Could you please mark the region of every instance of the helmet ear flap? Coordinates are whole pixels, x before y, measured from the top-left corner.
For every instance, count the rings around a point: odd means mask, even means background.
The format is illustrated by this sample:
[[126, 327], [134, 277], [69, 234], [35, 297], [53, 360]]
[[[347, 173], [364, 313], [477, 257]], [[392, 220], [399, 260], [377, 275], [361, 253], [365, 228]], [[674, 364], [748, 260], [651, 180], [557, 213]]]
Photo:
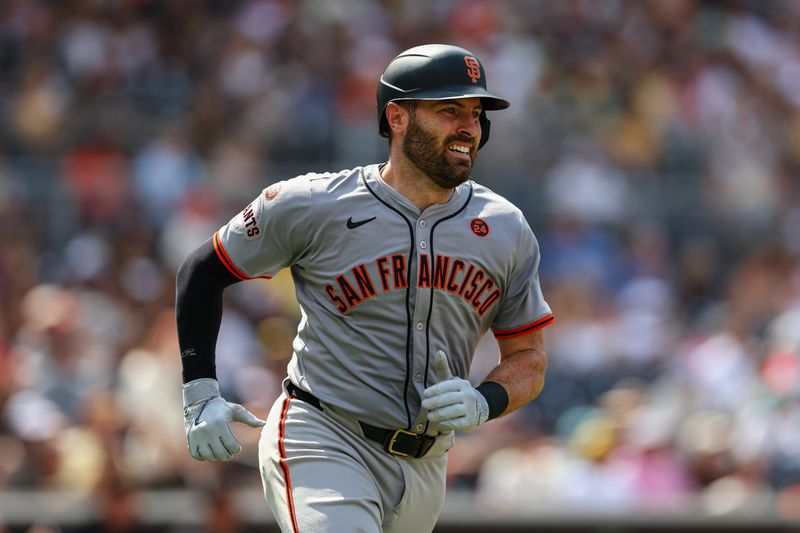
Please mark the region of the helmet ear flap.
[[386, 117], [386, 105], [384, 105], [379, 120], [379, 133], [381, 137], [389, 138], [389, 131], [388, 120]]
[[479, 121], [481, 128], [481, 139], [479, 143], [478, 149], [482, 148], [485, 145], [489, 138], [490, 130], [490, 121], [487, 116], [485, 109], [481, 113], [479, 117]]

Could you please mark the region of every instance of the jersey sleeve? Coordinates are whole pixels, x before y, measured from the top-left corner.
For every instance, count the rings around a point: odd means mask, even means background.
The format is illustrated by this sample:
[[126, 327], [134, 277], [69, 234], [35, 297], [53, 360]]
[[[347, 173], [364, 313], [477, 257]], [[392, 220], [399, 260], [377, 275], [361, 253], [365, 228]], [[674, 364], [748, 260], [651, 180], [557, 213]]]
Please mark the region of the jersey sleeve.
[[307, 248], [312, 239], [314, 226], [311, 222], [311, 194], [309, 181], [302, 176], [274, 184], [264, 190], [247, 206], [214, 234], [213, 241], [216, 254], [230, 272], [239, 279], [270, 278], [282, 269], [296, 262]]
[[496, 338], [508, 338], [524, 334], [550, 325], [554, 319], [551, 309], [545, 300], [540, 286], [538, 270], [540, 259], [538, 242], [524, 218], [520, 213], [523, 228], [518, 249], [508, 282], [504, 299], [492, 325], [492, 331]]

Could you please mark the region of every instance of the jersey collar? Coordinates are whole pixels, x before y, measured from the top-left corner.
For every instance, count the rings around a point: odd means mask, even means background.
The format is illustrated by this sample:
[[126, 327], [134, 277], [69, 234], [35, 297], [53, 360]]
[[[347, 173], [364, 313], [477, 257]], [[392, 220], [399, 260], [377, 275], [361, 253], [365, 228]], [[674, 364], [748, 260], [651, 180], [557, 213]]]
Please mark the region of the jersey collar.
[[365, 180], [373, 191], [384, 201], [408, 215], [417, 218], [423, 215], [427, 216], [444, 217], [460, 209], [468, 199], [473, 185], [471, 179], [457, 187], [447, 202], [443, 204], [435, 204], [429, 207], [423, 212], [409, 199], [386, 183], [381, 176], [379, 169], [386, 164], [379, 164], [369, 165], [363, 168], [362, 172]]

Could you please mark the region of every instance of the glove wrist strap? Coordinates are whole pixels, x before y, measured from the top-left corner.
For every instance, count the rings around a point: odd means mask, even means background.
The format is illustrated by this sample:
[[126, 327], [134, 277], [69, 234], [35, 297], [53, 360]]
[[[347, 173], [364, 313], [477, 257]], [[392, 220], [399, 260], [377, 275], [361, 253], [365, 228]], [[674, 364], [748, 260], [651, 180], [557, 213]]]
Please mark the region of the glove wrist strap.
[[185, 408], [199, 402], [220, 396], [219, 386], [217, 380], [212, 378], [200, 378], [189, 382], [183, 385], [183, 403]]
[[491, 420], [500, 416], [504, 413], [508, 406], [509, 400], [507, 391], [499, 383], [488, 381], [479, 385], [476, 389], [479, 392], [485, 397], [489, 408], [489, 414], [488, 419]]

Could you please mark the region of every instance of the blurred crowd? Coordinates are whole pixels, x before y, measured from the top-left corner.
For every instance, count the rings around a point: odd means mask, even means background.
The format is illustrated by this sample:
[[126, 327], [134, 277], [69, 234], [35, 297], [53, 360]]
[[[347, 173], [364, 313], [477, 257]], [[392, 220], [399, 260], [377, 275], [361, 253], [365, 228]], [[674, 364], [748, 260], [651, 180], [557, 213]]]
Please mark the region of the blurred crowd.
[[[800, 519], [800, 4], [792, 0], [437, 0], [69, 0], [8, 0], [0, 3], [0, 411], [0, 489], [70, 489], [96, 496], [111, 519], [126, 523], [126, 495], [143, 488], [206, 487], [214, 499], [231, 487], [259, 487], [254, 431], [237, 431], [246, 450], [229, 464], [196, 463], [186, 452], [181, 408], [180, 367], [174, 321], [174, 276], [179, 261], [269, 184], [304, 172], [336, 170], [385, 160], [387, 142], [377, 135], [374, 90], [383, 67], [401, 50], [429, 41], [465, 46], [484, 60], [490, 90], [513, 101], [510, 110], [492, 114], [492, 139], [479, 155], [473, 177], [521, 206], [541, 243], [543, 288], [557, 320], [545, 333], [551, 363], [543, 396], [516, 413], [463, 436], [450, 455], [450, 487], [470, 489], [486, 512], [526, 509], [547, 513], [578, 509], [609, 513], [672, 512], [690, 509], [714, 515], [753, 509], [766, 495], [779, 517]], [[285, 372], [298, 313], [289, 276], [243, 283], [229, 289], [218, 347], [218, 372], [223, 394], [265, 415]], [[476, 356], [472, 378], [479, 381], [497, 359], [494, 343], [486, 338]]]

